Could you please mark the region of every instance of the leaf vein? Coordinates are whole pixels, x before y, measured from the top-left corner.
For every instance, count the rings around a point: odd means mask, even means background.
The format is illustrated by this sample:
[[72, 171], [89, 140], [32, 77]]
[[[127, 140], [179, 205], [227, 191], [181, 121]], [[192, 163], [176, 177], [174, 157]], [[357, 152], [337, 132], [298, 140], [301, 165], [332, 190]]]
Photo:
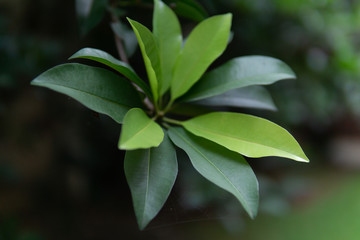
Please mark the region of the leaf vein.
[[143, 128], [138, 131], [127, 140], [126, 142], [128, 142], [135, 138], [135, 137], [144, 131], [149, 127], [152, 122], [152, 120], [150, 120]]
[[148, 205], [147, 202], [149, 191], [148, 192], [149, 188], [149, 185], [150, 171], [151, 152], [151, 149], [149, 149], [148, 156], [147, 170], [146, 183], [145, 195], [144, 202], [144, 207], [142, 215], [142, 223], [143, 225], [145, 220], [144, 217], [146, 212], [147, 206]]
[[[58, 86], [71, 89], [82, 93], [90, 95], [94, 97], [99, 98], [107, 102], [114, 103], [112, 104], [118, 105], [123, 107], [123, 106], [127, 107], [131, 107], [132, 106], [128, 105], [118, 102], [114, 100], [99, 96], [94, 94], [90, 92], [84, 91], [73, 87], [67, 86], [60, 84], [53, 84], [54, 83], [50, 84], [53, 85]], [[35, 85], [49, 87], [49, 85], [47, 84], [41, 84], [41, 82], [35, 82], [34, 81]]]
[[[223, 177], [231, 186], [231, 187], [235, 189], [235, 191], [239, 193], [239, 195], [243, 198], [244, 202], [242, 203], [244, 204], [246, 209], [250, 209], [250, 208], [245, 200], [244, 194], [237, 188], [236, 187], [232, 182], [226, 175], [226, 174], [221, 171], [213, 162], [209, 159], [198, 149], [194, 146], [188, 141], [178, 133], [178, 136], [184, 141], [192, 148], [197, 152], [213, 166]], [[177, 131], [175, 130], [174, 130], [175, 132]]]
[[[193, 124], [192, 127], [196, 130], [202, 131], [207, 133], [215, 135], [219, 137], [223, 137], [228, 138], [232, 140], [239, 140], [237, 141], [248, 143], [266, 148], [268, 148], [274, 150], [291, 155], [292, 156], [297, 159], [301, 159], [304, 160], [304, 159], [294, 154], [287, 151], [283, 150], [273, 147], [259, 143], [243, 139], [237, 138], [233, 136], [222, 133], [221, 134], [215, 131], [210, 131], [207, 129], [196, 127], [195, 128]], [[233, 149], [231, 149], [225, 146], [227, 148], [231, 150]], [[199, 134], [193, 133], [197, 135]], [[213, 141], [215, 140], [210, 140]], [[204, 137], [203, 135], [202, 137]]]

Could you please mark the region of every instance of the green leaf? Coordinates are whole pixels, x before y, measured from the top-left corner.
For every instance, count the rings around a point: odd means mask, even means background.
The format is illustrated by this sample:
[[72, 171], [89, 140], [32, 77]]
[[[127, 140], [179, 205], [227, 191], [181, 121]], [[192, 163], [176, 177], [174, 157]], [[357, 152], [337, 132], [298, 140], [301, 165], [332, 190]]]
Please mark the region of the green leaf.
[[123, 123], [122, 131], [119, 142], [118, 147], [121, 149], [131, 150], [134, 149], [155, 147], [159, 146], [163, 139], [164, 133], [161, 127], [154, 121], [148, 117], [142, 109], [138, 108], [133, 108], [125, 115]]
[[257, 157], [276, 156], [288, 158], [298, 161], [305, 162], [309, 161], [299, 145], [289, 132], [277, 125], [265, 119], [245, 114], [224, 112], [215, 112], [190, 119], [182, 123], [185, 128], [192, 133], [210, 140], [219, 144], [231, 150], [249, 157]]
[[97, 112], [105, 114], [109, 116], [119, 123], [122, 123], [123, 117], [130, 108], [142, 106], [142, 104], [138, 93], [127, 80], [107, 70], [100, 68], [74, 63], [70, 63], [57, 66], [46, 71], [32, 81], [31, 84], [34, 85], [46, 87], [69, 96], [77, 100], [89, 108]]
[[130, 65], [115, 58], [109, 54], [101, 50], [90, 48], [83, 48], [70, 57], [69, 59], [77, 59], [75, 58], [89, 59], [98, 62], [107, 66], [115, 70], [133, 82], [142, 89], [147, 96], [152, 97], [151, 91], [150, 90], [148, 86], [134, 71], [131, 67]]
[[193, 31], [190, 34], [179, 57], [175, 66], [173, 79], [171, 83], [171, 97], [173, 101], [188, 91], [193, 84], [195, 84], [201, 76], [215, 59], [222, 54], [226, 47], [229, 36], [232, 16], [231, 14], [223, 14], [225, 15], [220, 15], [209, 18], [197, 25]]
[[188, 133], [181, 128], [169, 128], [169, 135], [174, 144], [185, 151], [189, 157], [195, 169], [207, 179], [222, 188], [234, 195], [240, 202], [251, 218], [255, 217], [257, 213], [259, 200], [258, 185], [256, 177], [251, 168], [242, 156], [223, 147], [205, 139], [194, 136]]
[[153, 33], [159, 50], [161, 66], [162, 73], [160, 94], [163, 94], [169, 89], [172, 77], [173, 68], [175, 64], [177, 58], [180, 52], [182, 44], [182, 36], [180, 24], [176, 16], [172, 10], [165, 4], [159, 0], [155, 0], [155, 4], [153, 22]]
[[276, 111], [277, 109], [271, 97], [269, 92], [263, 87], [259, 86], [247, 86], [249, 87], [240, 88], [231, 90], [219, 95], [193, 102], [194, 104], [206, 106], [218, 106], [222, 107], [224, 106], [235, 107], [252, 108], [269, 110]]
[[198, 3], [196, 1], [192, 0], [177, 0], [179, 1], [175, 1], [175, 6], [174, 11], [180, 16], [187, 18], [191, 20], [197, 21], [199, 22], [205, 19], [208, 15], [204, 8]]
[[274, 58], [262, 56], [248, 56], [244, 57], [239, 57], [233, 59], [204, 75], [190, 90], [181, 100], [184, 101], [189, 101], [198, 100], [217, 95], [233, 89], [254, 85], [265, 85], [274, 83], [276, 81], [284, 79], [291, 79], [296, 77], [294, 73], [290, 68], [290, 67], [280, 60]]
[[141, 24], [131, 19], [127, 18], [133, 29], [136, 35], [141, 50], [145, 65], [150, 84], [153, 95], [154, 101], [156, 102], [159, 96], [159, 89], [162, 89], [159, 85], [161, 82], [161, 65], [159, 51], [156, 44], [154, 37], [150, 30]]
[[177, 175], [178, 169], [176, 154], [174, 147], [168, 138], [168, 136], [165, 136], [163, 141], [159, 147], [155, 148], [128, 151], [126, 151], [124, 166], [125, 170], [125, 175], [131, 191], [133, 202], [135, 212], [139, 227], [141, 230], [145, 228], [150, 221], [157, 215], [168, 197], [173, 186]]

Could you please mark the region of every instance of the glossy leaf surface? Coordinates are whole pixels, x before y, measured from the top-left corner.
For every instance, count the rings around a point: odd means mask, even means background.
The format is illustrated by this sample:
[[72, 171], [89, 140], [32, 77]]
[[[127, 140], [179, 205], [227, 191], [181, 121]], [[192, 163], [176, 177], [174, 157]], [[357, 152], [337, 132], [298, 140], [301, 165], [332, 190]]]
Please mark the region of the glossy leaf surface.
[[244, 57], [239, 57], [233, 59], [204, 75], [190, 90], [182, 99], [184, 101], [189, 101], [198, 100], [224, 93], [232, 89], [254, 85], [264, 85], [271, 84], [278, 80], [295, 78], [295, 75], [288, 65], [278, 59], [262, 56], [248, 56]]
[[163, 94], [169, 89], [172, 77], [173, 68], [175, 64], [177, 58], [180, 52], [182, 43], [182, 35], [181, 31], [180, 24], [174, 12], [165, 4], [159, 0], [155, 0], [155, 4], [153, 22], [153, 33], [159, 50], [161, 65], [162, 72], [161, 85], [160, 94]]
[[107, 66], [115, 70], [126, 77], [133, 82], [142, 89], [147, 96], [152, 96], [151, 92], [148, 86], [133, 70], [128, 64], [119, 60], [115, 58], [109, 54], [101, 50], [90, 48], [83, 48], [70, 57], [69, 59], [77, 59], [75, 58], [89, 59], [98, 62]]
[[206, 106], [218, 106], [222, 107], [224, 106], [240, 108], [252, 108], [270, 110], [275, 111], [277, 109], [271, 97], [269, 92], [263, 87], [259, 86], [249, 86], [242, 88], [234, 89], [226, 92], [222, 94], [194, 102], [194, 104]]
[[162, 129], [156, 122], [149, 118], [143, 110], [139, 108], [133, 108], [126, 114], [124, 118], [122, 130], [119, 142], [119, 148], [129, 150], [143, 148], [157, 147], [163, 141], [164, 133]]
[[177, 146], [185, 151], [189, 157], [194, 168], [207, 179], [222, 188], [234, 195], [240, 202], [249, 215], [253, 218], [256, 216], [259, 202], [258, 185], [256, 177], [251, 168], [242, 156], [208, 140], [193, 135], [180, 128], [169, 128], [169, 135], [171, 139]]
[[173, 79], [171, 83], [171, 97], [173, 100], [179, 97], [189, 90], [199, 79], [213, 61], [222, 54], [226, 47], [229, 36], [232, 16], [231, 14], [225, 14], [212, 17], [205, 20], [198, 24], [190, 34], [179, 57], [175, 66]]
[[163, 141], [159, 147], [155, 148], [126, 151], [124, 166], [126, 178], [130, 188], [135, 212], [138, 224], [140, 229], [144, 229], [147, 225], [159, 212], [168, 197], [173, 186], [177, 175], [178, 169], [176, 154], [174, 147], [166, 135]]
[[195, 135], [203, 137], [219, 144], [231, 150], [249, 157], [257, 157], [276, 156], [288, 158], [298, 161], [305, 162], [309, 161], [303, 152], [296, 140], [292, 137], [290, 133], [281, 127], [265, 119], [245, 114], [224, 112], [216, 112], [197, 117], [183, 122], [183, 126], [189, 131]]
[[158, 83], [161, 83], [161, 65], [159, 53], [154, 37], [150, 30], [143, 25], [135, 21], [128, 18], [128, 20], [132, 27], [136, 35], [141, 50], [145, 65], [150, 84], [153, 95], [154, 101], [157, 101], [159, 94], [159, 88], [161, 88]]
[[39, 76], [30, 83], [34, 85], [46, 87], [69, 96], [77, 100], [89, 108], [97, 112], [105, 114], [111, 117], [119, 123], [122, 123], [123, 117], [130, 108], [137, 107], [142, 105], [138, 92], [133, 87], [127, 80], [105, 69], [74, 63], [69, 64], [63, 64], [50, 69]]

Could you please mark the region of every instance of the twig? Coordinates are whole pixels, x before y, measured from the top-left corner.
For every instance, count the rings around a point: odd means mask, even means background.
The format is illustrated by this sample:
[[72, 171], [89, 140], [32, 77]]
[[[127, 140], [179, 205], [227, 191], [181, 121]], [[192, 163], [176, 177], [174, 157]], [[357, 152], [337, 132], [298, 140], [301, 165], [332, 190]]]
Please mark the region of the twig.
[[122, 39], [115, 33], [114, 32], [115, 41], [118, 53], [121, 60], [126, 63], [129, 64], [129, 62], [123, 46]]

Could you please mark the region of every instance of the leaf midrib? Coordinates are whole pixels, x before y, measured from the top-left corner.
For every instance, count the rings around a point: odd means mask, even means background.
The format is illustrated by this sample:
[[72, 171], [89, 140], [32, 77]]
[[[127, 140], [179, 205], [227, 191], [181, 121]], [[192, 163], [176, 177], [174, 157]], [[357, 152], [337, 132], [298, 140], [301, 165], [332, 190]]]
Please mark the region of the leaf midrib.
[[107, 59], [101, 57], [89, 55], [83, 55], [85, 56], [80, 56], [75, 58], [80, 58], [87, 59], [99, 62], [104, 65], [109, 67], [113, 69], [131, 81], [135, 82], [141, 89], [149, 93], [150, 93], [148, 88], [147, 87], [147, 86], [143, 81], [134, 71], [131, 67], [124, 64], [120, 61], [114, 58], [114, 61], [116, 61], [119, 63], [114, 63]]
[[[246, 87], [251, 85], [255, 85], [253, 83], [243, 84], [244, 85], [239, 84], [240, 86], [236, 86], [236, 81], [251, 81], [251, 79], [256, 78], [261, 78], [266, 76], [269, 75], [273, 76], [274, 75], [284, 75], [285, 77], [281, 79], [280, 80], [284, 79], [288, 76], [290, 78], [294, 78], [294, 75], [289, 74], [285, 73], [273, 73], [269, 74], [262, 74], [249, 77], [241, 78], [237, 80], [232, 80], [213, 86], [202, 91], [198, 91], [187, 98], [189, 98], [193, 101], [203, 99], [209, 97], [211, 97], [214, 90], [218, 88], [220, 86], [229, 88], [227, 90], [223, 91], [217, 91], [221, 93], [217, 93], [213, 96], [223, 93], [224, 93], [233, 89], [241, 88]], [[258, 85], [269, 85], [273, 83], [275, 81], [270, 81], [272, 82], [261, 83], [255, 84]], [[205, 83], [207, 78], [207, 76], [204, 76]], [[236, 87], [232, 87], [235, 85]], [[211, 74], [211, 72], [208, 73]]]
[[145, 217], [144, 217], [146, 212], [147, 206], [148, 205], [147, 202], [149, 189], [150, 169], [151, 153], [151, 147], [148, 151], [147, 171], [146, 182], [145, 196], [144, 201], [144, 208], [143, 210], [141, 220], [142, 218], [142, 225], [144, 225]]
[[[181, 88], [185, 85], [184, 84], [189, 82], [188, 77], [189, 76], [191, 72], [195, 72], [192, 70], [197, 68], [194, 66], [198, 66], [198, 64], [193, 64], [186, 73], [186, 77], [184, 77], [182, 78], [186, 80], [184, 81], [179, 81], [182, 82], [178, 85], [177, 90], [179, 93], [179, 89], [183, 89]], [[203, 57], [207, 52], [207, 51], [210, 47], [213, 42], [215, 42], [215, 39], [212, 39], [201, 55], [196, 55], [199, 57], [196, 59], [202, 59]], [[182, 62], [184, 58], [183, 57], [184, 55], [182, 54], [180, 55], [182, 59], [181, 58]], [[218, 31], [218, 33], [221, 32], [222, 31]], [[200, 76], [198, 79], [200, 79], [201, 75]], [[196, 61], [194, 62], [198, 62], [200, 61]], [[195, 80], [194, 84], [196, 82]], [[186, 45], [184, 48], [185, 49]], [[221, 50], [220, 53], [222, 52]], [[218, 55], [220, 54], [215, 54]], [[210, 65], [212, 62], [209, 64]], [[205, 70], [206, 72], [206, 69]]]
[[41, 84], [41, 82], [38, 82], [36, 81], [32, 83], [35, 85], [47, 87], [50, 87], [51, 85], [58, 86], [71, 89], [77, 91], [81, 93], [87, 94], [97, 98], [99, 98], [107, 102], [114, 103], [112, 104], [118, 105], [122, 107], [124, 106], [129, 108], [132, 107], [132, 106], [121, 103], [114, 100], [110, 99], [97, 95], [94, 94], [90, 92], [85, 91], [72, 87], [64, 85], [59, 84], [49, 83]]
[[[223, 133], [219, 133], [215, 131], [210, 131], [207, 129], [196, 127], [193, 126], [195, 125], [189, 124], [196, 130], [202, 131], [208, 133], [222, 137], [228, 138], [232, 140], [234, 140], [234, 139], [239, 141], [256, 145], [263, 147], [269, 148], [275, 150], [285, 153], [296, 158], [296, 159], [300, 159], [305, 160], [305, 159], [287, 151], [276, 148], [259, 143], [254, 142], [247, 140], [242, 139], [229, 135]], [[233, 151], [233, 150], [225, 146], [227, 148]], [[197, 135], [199, 134], [193, 133]], [[215, 140], [210, 140], [213, 141]], [[186, 129], [186, 126], [185, 127]]]
[[123, 145], [127, 145], [125, 144], [127, 143], [133, 139], [142, 132], [146, 130], [144, 129], [147, 129], [152, 122], [152, 120], [149, 120], [147, 124], [143, 125], [145, 126], [143, 127], [139, 130], [127, 140], [123, 143]]
[[192, 148], [207, 160], [223, 177], [235, 190], [235, 191], [239, 193], [244, 202], [243, 204], [245, 205], [245, 209], [248, 209], [251, 213], [251, 211], [247, 202], [245, 198], [243, 193], [237, 188], [236, 187], [224, 173], [209, 159], [199, 150], [188, 141], [180, 134], [175, 130], [173, 130], [179, 134], [176, 134]]

